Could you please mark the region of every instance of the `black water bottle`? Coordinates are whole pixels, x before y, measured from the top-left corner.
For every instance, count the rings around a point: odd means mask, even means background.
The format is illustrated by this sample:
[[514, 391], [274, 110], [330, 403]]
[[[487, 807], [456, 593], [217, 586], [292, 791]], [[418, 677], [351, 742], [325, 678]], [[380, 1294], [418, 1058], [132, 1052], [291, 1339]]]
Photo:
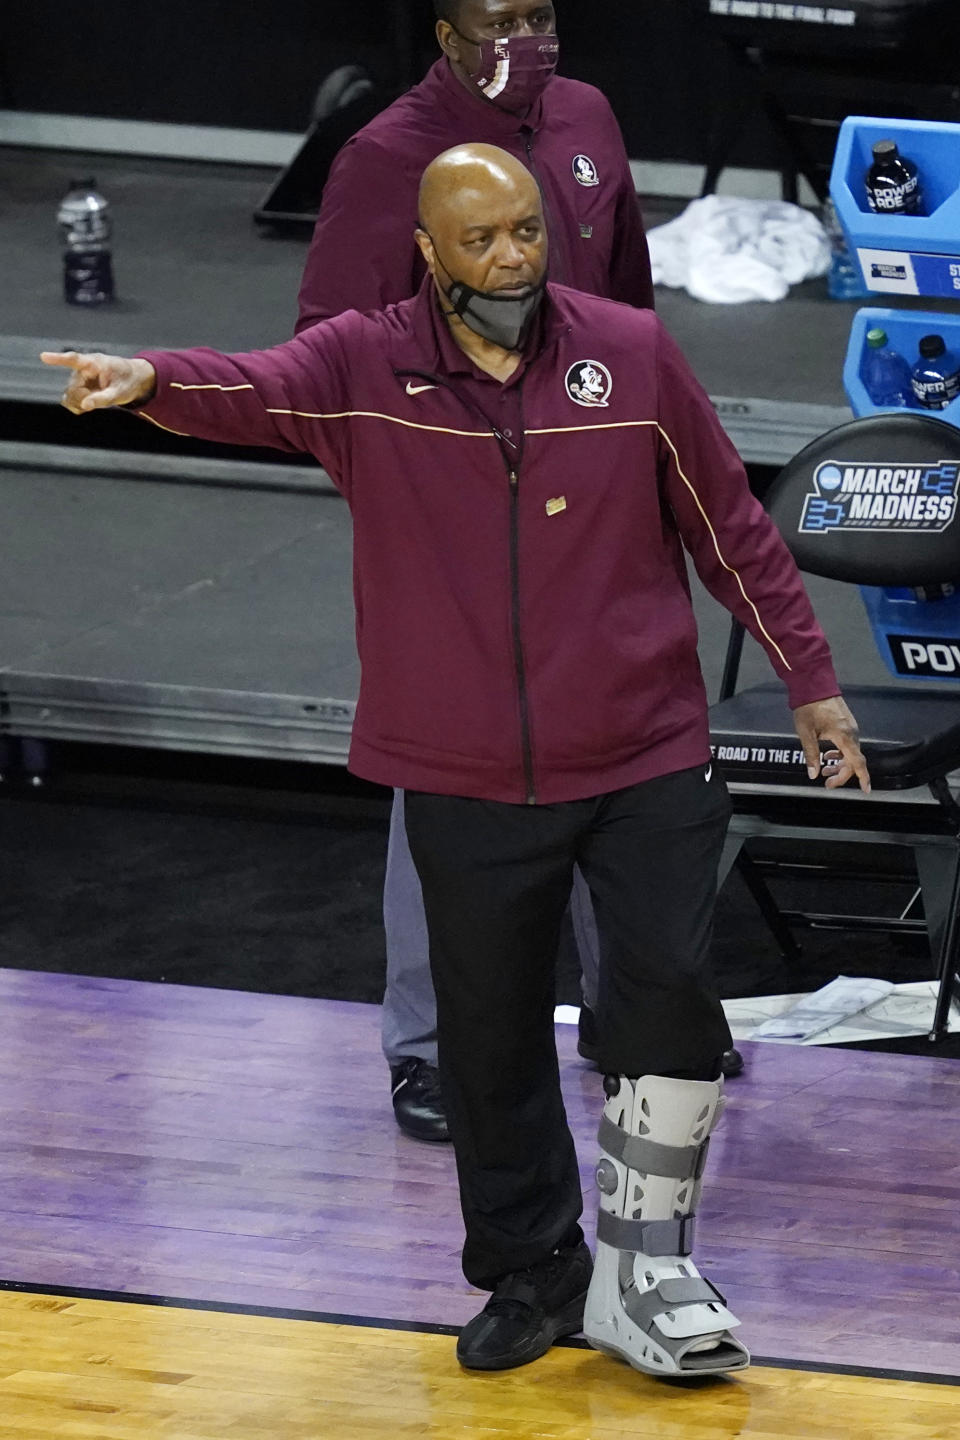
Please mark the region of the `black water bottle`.
[[58, 220], [64, 247], [64, 294], [68, 303], [79, 305], [97, 305], [110, 302], [115, 297], [110, 243], [112, 227], [109, 203], [97, 190], [93, 177], [72, 182], [59, 207]]
[[922, 337], [919, 343], [919, 359], [912, 372], [911, 381], [913, 392], [919, 405], [926, 409], [937, 410], [945, 409], [960, 393], [960, 359], [947, 350], [942, 335], [933, 334]]
[[897, 144], [892, 140], [881, 140], [872, 147], [873, 163], [865, 175], [866, 196], [871, 212], [886, 215], [920, 215], [924, 213], [922, 192], [916, 165], [909, 159], [900, 155]]

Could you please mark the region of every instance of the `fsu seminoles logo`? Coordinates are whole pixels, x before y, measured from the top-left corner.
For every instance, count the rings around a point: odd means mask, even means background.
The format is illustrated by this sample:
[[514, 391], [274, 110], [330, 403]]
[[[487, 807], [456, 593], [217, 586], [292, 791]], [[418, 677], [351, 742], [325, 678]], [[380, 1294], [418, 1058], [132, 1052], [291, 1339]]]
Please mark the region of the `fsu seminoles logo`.
[[578, 404], [591, 408], [607, 406], [612, 387], [612, 378], [608, 369], [597, 361], [586, 360], [572, 364], [565, 377], [565, 386], [568, 396]]
[[598, 172], [592, 160], [583, 153], [573, 156], [572, 167], [575, 178], [582, 186], [597, 186], [599, 182]]

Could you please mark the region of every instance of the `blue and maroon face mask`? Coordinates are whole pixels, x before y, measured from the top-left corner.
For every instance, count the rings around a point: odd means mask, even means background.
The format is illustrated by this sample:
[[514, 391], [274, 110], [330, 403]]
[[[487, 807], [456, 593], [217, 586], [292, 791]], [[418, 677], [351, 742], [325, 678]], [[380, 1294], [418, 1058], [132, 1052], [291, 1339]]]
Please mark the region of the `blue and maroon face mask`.
[[480, 66], [470, 78], [484, 97], [504, 110], [521, 114], [526, 113], [539, 97], [555, 71], [558, 63], [559, 43], [556, 34], [470, 41], [480, 50]]

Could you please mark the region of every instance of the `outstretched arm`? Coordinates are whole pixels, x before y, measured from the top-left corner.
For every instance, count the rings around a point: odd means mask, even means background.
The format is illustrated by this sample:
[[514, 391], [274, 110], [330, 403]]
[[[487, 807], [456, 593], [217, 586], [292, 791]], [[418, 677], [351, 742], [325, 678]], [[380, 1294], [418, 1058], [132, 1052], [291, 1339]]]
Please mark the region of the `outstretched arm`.
[[342, 418], [349, 409], [349, 341], [344, 342], [351, 323], [346, 319], [314, 328], [308, 334], [266, 351], [227, 355], [208, 349], [145, 353], [132, 359], [98, 353], [44, 352], [43, 362], [69, 371], [62, 403], [75, 415], [116, 406], [135, 407], [135, 413], [172, 432], [228, 444], [259, 445], [314, 454], [337, 481], [344, 439]]

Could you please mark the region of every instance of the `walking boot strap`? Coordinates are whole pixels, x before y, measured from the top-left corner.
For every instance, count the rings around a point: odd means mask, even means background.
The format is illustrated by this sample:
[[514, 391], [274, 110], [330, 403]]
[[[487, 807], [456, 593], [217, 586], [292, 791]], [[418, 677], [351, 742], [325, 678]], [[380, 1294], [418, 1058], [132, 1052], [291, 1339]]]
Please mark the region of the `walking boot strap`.
[[655, 1175], [681, 1180], [697, 1180], [703, 1175], [709, 1143], [708, 1138], [697, 1145], [680, 1147], [661, 1144], [627, 1132], [604, 1115], [599, 1124], [598, 1139], [601, 1149], [609, 1156], [624, 1163], [628, 1168], [645, 1175]]
[[597, 1239], [619, 1250], [634, 1251], [653, 1257], [691, 1255], [695, 1241], [696, 1219], [692, 1214], [665, 1221], [649, 1221], [626, 1219], [615, 1216], [601, 1208], [597, 1215]]

